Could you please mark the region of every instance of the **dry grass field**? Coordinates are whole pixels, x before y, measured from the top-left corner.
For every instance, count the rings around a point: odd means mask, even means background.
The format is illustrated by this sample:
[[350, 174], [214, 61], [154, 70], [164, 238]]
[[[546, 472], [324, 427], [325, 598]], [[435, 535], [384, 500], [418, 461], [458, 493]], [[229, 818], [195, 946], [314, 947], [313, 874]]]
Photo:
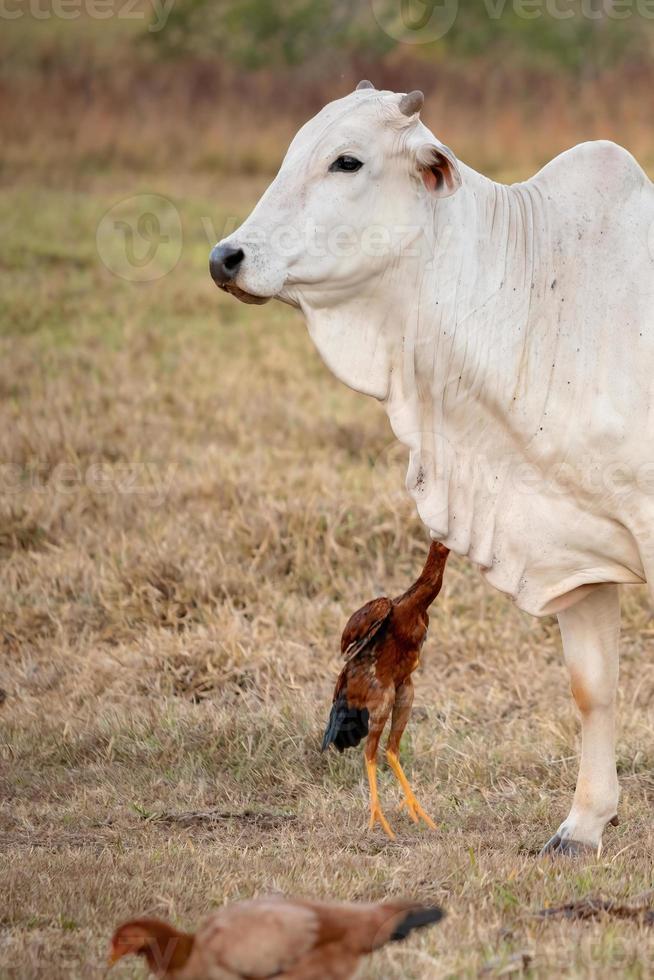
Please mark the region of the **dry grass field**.
[[[622, 786], [621, 825], [608, 830], [599, 859], [540, 863], [535, 855], [568, 811], [580, 744], [554, 619], [531, 620], [484, 586], [473, 567], [452, 559], [416, 682], [416, 709], [403, 743], [403, 762], [438, 830], [417, 829], [397, 811], [398, 789], [385, 768], [381, 775], [382, 799], [398, 835], [395, 843], [367, 830], [367, 790], [360, 752], [320, 755], [319, 746], [337, 670], [340, 631], [350, 611], [375, 594], [401, 592], [422, 564], [428, 541], [403, 490], [404, 453], [395, 445], [380, 407], [338, 385], [318, 359], [299, 316], [281, 306], [243, 307], [217, 291], [207, 275], [208, 228], [245, 215], [268, 181], [266, 175], [227, 179], [202, 168], [65, 167], [61, 158], [51, 173], [33, 147], [34, 168], [17, 165], [19, 142], [7, 151], [0, 189], [0, 682], [0, 972], [2, 980], [102, 978], [109, 935], [117, 920], [145, 911], [189, 926], [223, 902], [272, 891], [354, 899], [414, 896], [447, 906], [445, 924], [371, 959], [361, 975], [369, 980], [489, 976], [645, 978], [654, 970], [653, 927], [604, 915], [591, 922], [541, 918], [537, 911], [589, 896], [648, 903], [652, 896], [654, 765], [654, 625], [644, 591], [625, 590], [618, 760]], [[181, 255], [172, 272], [152, 282], [134, 283], [111, 274], [97, 253], [96, 229], [114, 203], [141, 193], [164, 195], [181, 215]], [[145, 976], [140, 963], [126, 961], [112, 972], [116, 979]]]
[[[2, 291], [2, 532], [0, 544], [3, 703], [0, 832], [0, 977], [100, 977], [110, 926], [131, 912], [150, 911], [189, 925], [218, 903], [270, 890], [354, 898], [415, 895], [447, 905], [449, 916], [442, 928], [372, 960], [364, 976], [381, 978], [507, 975], [603, 977], [651, 975], [652, 929], [606, 918], [594, 923], [541, 921], [535, 911], [588, 895], [631, 899], [651, 888], [654, 664], [648, 649], [653, 631], [646, 597], [636, 589], [625, 594], [625, 634], [620, 709], [621, 827], [609, 830], [600, 861], [539, 864], [534, 854], [565, 814], [574, 785], [578, 737], [554, 620], [531, 621], [484, 587], [474, 569], [454, 559], [435, 613], [417, 685], [417, 709], [404, 741], [404, 760], [440, 830], [419, 830], [394, 811], [398, 789], [384, 771], [381, 790], [399, 837], [396, 844], [366, 830], [366, 785], [360, 754], [320, 756], [319, 744], [337, 668], [339, 632], [350, 610], [379, 591], [400, 591], [420, 566], [428, 543], [402, 488], [402, 459], [379, 406], [340, 387], [318, 360], [299, 317], [280, 306], [244, 307], [218, 293], [206, 274], [207, 241], [201, 218], [222, 222], [221, 197], [210, 179], [168, 179], [153, 186], [178, 206], [185, 242], [177, 268], [156, 282], [136, 284], [115, 277], [99, 262], [93, 236], [104, 211], [128, 188], [120, 179], [88, 178], [75, 193], [19, 182], [0, 193]], [[252, 180], [230, 187], [230, 207], [242, 215], [262, 188]], [[142, 976], [140, 964], [115, 970], [116, 977]], [[154, 187], [130, 180], [129, 190]]]

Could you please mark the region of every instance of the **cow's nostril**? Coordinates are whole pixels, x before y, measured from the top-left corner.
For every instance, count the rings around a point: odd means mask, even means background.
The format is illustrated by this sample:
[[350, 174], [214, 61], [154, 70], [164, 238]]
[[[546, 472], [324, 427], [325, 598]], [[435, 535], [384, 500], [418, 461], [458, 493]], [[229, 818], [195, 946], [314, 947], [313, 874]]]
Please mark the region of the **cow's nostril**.
[[243, 250], [241, 248], [226, 244], [223, 245], [219, 244], [214, 247], [210, 254], [209, 265], [211, 276], [218, 285], [224, 285], [235, 277], [245, 257]]
[[240, 265], [244, 258], [244, 254], [243, 250], [239, 248], [224, 259], [224, 263], [227, 269], [232, 270], [236, 269]]

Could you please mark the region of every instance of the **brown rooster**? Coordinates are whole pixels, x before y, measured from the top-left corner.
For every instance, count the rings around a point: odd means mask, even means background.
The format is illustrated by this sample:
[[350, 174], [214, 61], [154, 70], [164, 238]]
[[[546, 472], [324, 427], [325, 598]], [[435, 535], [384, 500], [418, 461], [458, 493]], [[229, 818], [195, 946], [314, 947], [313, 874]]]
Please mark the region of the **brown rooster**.
[[426, 563], [420, 576], [406, 592], [393, 600], [383, 596], [367, 603], [351, 616], [342, 634], [341, 650], [346, 663], [337, 681], [332, 708], [322, 744], [323, 752], [333, 743], [339, 752], [357, 745], [366, 735], [365, 760], [370, 789], [370, 829], [378, 821], [388, 836], [395, 837], [379, 803], [376, 774], [378, 745], [388, 718], [392, 715], [390, 734], [386, 753], [387, 759], [404, 792], [403, 802], [415, 824], [421, 817], [433, 830], [436, 826], [419, 804], [403, 771], [398, 757], [400, 741], [410, 715], [414, 694], [411, 675], [418, 665], [421, 648], [426, 637], [429, 621], [427, 610], [440, 592], [444, 569], [449, 552], [441, 543], [432, 542]]
[[129, 954], [144, 956], [153, 975], [168, 980], [263, 980], [274, 977], [278, 980], [348, 980], [356, 971], [360, 958], [389, 942], [403, 940], [413, 930], [439, 921], [443, 915], [442, 910], [409, 902], [395, 901], [379, 904], [328, 903], [272, 897], [241, 902], [224, 908], [212, 915], [195, 934], [185, 933], [158, 919], [144, 918], [131, 920], [118, 927], [112, 938], [109, 956], [110, 965]]

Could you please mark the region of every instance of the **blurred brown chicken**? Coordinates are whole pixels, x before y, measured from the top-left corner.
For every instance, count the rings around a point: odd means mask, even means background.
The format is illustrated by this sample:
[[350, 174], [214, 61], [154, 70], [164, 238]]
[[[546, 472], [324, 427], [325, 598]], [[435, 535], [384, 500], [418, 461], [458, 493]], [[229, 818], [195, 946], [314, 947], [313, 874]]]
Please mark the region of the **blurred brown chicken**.
[[341, 650], [346, 662], [336, 684], [331, 712], [322, 744], [323, 752], [333, 743], [339, 752], [359, 744], [366, 735], [365, 760], [370, 789], [370, 829], [378, 821], [388, 836], [394, 839], [394, 834], [379, 804], [376, 775], [378, 745], [388, 718], [392, 715], [386, 757], [405, 794], [403, 802], [415, 824], [421, 818], [434, 830], [435, 824], [418, 803], [399, 761], [399, 744], [411, 712], [414, 694], [411, 675], [419, 663], [420, 651], [426, 637], [429, 622], [428, 609], [440, 592], [444, 569], [449, 552], [441, 543], [432, 542], [426, 563], [420, 576], [405, 593], [394, 599], [383, 597], [372, 600], [353, 614], [346, 625], [341, 638]]
[[444, 914], [439, 908], [399, 901], [380, 904], [353, 904], [327, 903], [271, 897], [237, 903], [213, 914], [195, 934], [181, 932], [166, 922], [150, 918], [133, 919], [118, 927], [112, 939], [109, 956], [110, 965], [129, 954], [144, 956], [153, 975], [168, 980], [246, 980], [273, 978], [280, 980], [346, 980], [354, 975], [361, 957], [389, 942], [402, 940], [413, 930], [439, 921]]

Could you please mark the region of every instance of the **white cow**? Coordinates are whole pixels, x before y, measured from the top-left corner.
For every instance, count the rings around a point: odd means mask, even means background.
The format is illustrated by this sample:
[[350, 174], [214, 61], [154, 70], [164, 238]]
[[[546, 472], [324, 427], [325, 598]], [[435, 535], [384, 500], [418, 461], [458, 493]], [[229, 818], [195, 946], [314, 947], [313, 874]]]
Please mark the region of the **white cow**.
[[295, 136], [277, 176], [245, 223], [211, 251], [211, 272], [218, 285], [247, 302], [264, 302], [273, 296], [301, 309], [313, 340], [329, 368], [348, 386], [383, 401], [395, 434], [410, 450], [407, 486], [432, 537], [475, 562], [489, 582], [533, 615], [557, 613], [573, 692], [582, 720], [581, 764], [572, 809], [544, 850], [565, 853], [599, 847], [605, 825], [616, 817], [619, 792], [615, 763], [614, 723], [619, 633], [619, 583], [654, 582], [654, 187], [630, 153], [610, 142], [583, 143], [557, 157], [529, 181], [509, 186], [493, 182], [461, 163], [420, 121], [421, 92], [400, 96], [362, 82], [357, 91], [325, 107]]

